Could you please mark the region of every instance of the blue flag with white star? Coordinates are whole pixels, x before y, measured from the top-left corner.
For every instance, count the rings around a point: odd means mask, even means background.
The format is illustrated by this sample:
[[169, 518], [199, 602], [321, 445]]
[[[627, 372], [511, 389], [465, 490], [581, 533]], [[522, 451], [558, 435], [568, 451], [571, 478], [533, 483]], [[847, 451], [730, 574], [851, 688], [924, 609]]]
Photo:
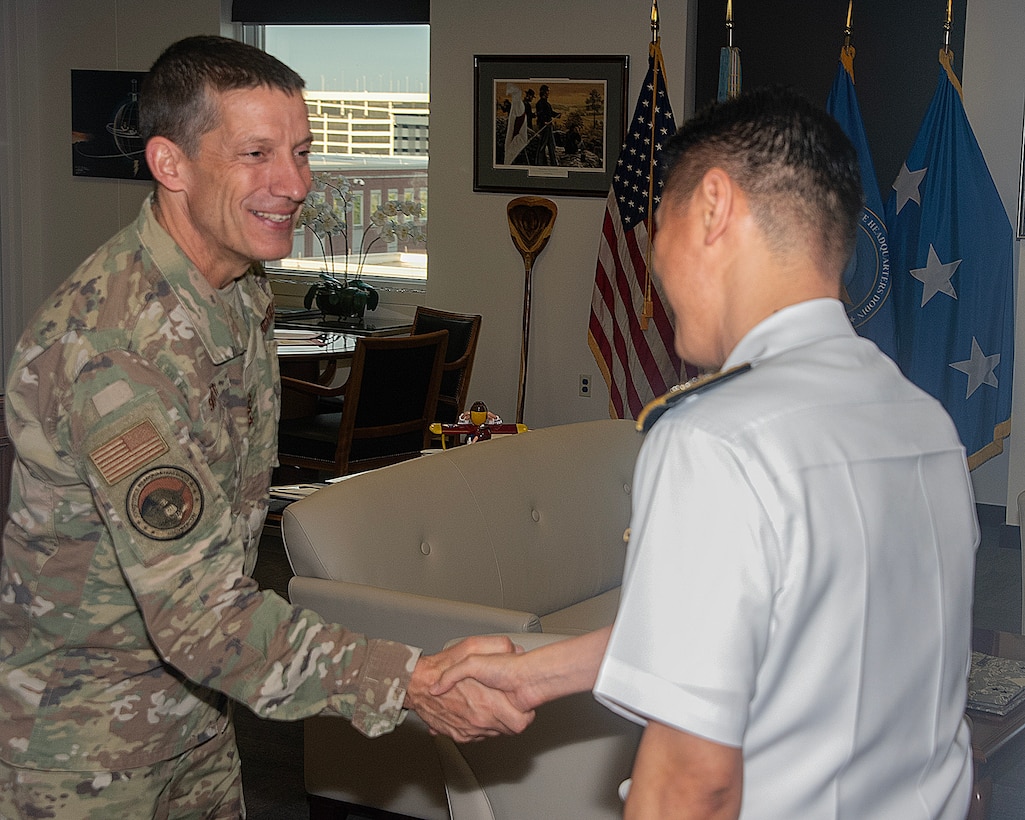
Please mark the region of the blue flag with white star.
[[883, 205], [855, 91], [853, 76], [854, 47], [846, 46], [841, 51], [840, 61], [826, 104], [827, 111], [837, 120], [857, 151], [865, 203], [861, 216], [854, 253], [843, 274], [841, 295], [850, 321], [859, 334], [874, 341], [883, 352], [896, 360], [896, 342], [893, 300], [891, 296], [891, 266], [888, 237], [884, 217]]
[[960, 87], [947, 54], [941, 51], [939, 83], [915, 142], [895, 182], [886, 205], [886, 223], [889, 227], [895, 308], [897, 313], [898, 364], [909, 378], [942, 402], [956, 424], [972, 469], [1002, 450], [1002, 441], [1010, 430], [1014, 329], [1012, 279], [1013, 230], [964, 110]]

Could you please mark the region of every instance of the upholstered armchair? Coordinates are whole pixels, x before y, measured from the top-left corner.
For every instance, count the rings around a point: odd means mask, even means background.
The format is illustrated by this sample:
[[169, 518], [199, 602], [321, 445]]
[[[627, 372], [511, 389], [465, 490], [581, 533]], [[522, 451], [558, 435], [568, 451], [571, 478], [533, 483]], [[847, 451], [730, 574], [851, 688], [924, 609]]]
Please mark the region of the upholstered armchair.
[[[625, 554], [624, 532], [629, 523], [632, 471], [641, 438], [629, 421], [605, 420], [544, 429], [460, 447], [348, 478], [287, 507], [282, 517], [283, 538], [295, 574], [288, 591], [293, 601], [356, 630], [438, 651], [450, 640], [472, 634], [511, 633], [525, 647], [611, 624], [617, 608]], [[305, 773], [312, 811], [331, 799], [432, 820], [448, 818], [620, 817], [619, 785], [629, 774], [640, 728], [607, 711], [587, 693], [544, 706], [523, 735], [460, 746], [432, 738], [414, 715], [387, 737], [367, 740], [339, 720], [312, 718], [305, 724]]]

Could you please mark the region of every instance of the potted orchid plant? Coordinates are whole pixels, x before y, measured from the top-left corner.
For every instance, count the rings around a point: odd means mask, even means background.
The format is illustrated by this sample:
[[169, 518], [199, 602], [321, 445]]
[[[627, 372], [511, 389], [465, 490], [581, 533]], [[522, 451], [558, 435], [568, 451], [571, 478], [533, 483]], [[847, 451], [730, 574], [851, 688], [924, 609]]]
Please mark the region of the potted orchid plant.
[[[408, 200], [404, 202], [388, 201], [377, 208], [371, 216], [371, 229], [364, 231], [356, 257], [355, 275], [350, 279], [349, 260], [351, 251], [348, 215], [353, 211], [353, 185], [362, 187], [364, 181], [330, 173], [316, 173], [314, 177], [314, 185], [303, 207], [299, 222], [317, 238], [326, 264], [317, 281], [306, 293], [304, 304], [310, 310], [315, 303], [325, 316], [335, 316], [341, 319], [362, 319], [365, 310], [375, 310], [379, 303], [379, 293], [360, 278], [370, 249], [379, 241], [422, 242], [427, 239], [421, 219], [423, 212], [421, 203]], [[335, 241], [341, 242], [344, 261], [340, 278], [335, 271]], [[327, 263], [330, 258], [330, 271]]]

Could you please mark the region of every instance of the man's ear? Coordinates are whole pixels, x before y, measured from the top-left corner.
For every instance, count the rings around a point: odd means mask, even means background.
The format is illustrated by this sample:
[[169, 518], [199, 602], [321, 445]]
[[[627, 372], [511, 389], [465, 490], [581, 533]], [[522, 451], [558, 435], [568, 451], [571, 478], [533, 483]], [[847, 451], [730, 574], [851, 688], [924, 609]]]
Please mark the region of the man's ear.
[[145, 154], [150, 171], [155, 180], [161, 185], [171, 191], [181, 191], [185, 186], [185, 178], [187, 158], [179, 146], [167, 137], [155, 136], [150, 138], [146, 145]]
[[711, 244], [721, 237], [728, 226], [734, 210], [735, 185], [729, 175], [720, 167], [711, 167], [702, 177], [697, 190], [697, 201], [703, 220], [706, 244]]

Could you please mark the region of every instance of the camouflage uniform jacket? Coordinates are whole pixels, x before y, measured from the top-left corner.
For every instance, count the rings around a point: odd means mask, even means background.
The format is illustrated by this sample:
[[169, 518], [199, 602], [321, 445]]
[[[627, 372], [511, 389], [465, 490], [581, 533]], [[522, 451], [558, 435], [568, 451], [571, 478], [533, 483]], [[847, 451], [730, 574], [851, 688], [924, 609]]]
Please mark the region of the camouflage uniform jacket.
[[221, 291], [214, 290], [157, 222], [147, 200], [138, 219], [89, 258], [36, 316], [15, 351], [7, 390], [7, 423], [17, 452], [0, 582], [0, 758], [23, 767], [76, 770], [117, 770], [169, 759], [215, 735], [228, 719], [226, 695], [262, 716], [293, 720], [317, 713], [345, 715], [366, 735], [382, 734], [401, 720], [406, 685], [420, 651], [401, 644], [367, 639], [291, 606], [273, 592], [260, 592], [252, 577], [275, 456], [279, 396], [270, 287], [261, 275], [249, 274]]

